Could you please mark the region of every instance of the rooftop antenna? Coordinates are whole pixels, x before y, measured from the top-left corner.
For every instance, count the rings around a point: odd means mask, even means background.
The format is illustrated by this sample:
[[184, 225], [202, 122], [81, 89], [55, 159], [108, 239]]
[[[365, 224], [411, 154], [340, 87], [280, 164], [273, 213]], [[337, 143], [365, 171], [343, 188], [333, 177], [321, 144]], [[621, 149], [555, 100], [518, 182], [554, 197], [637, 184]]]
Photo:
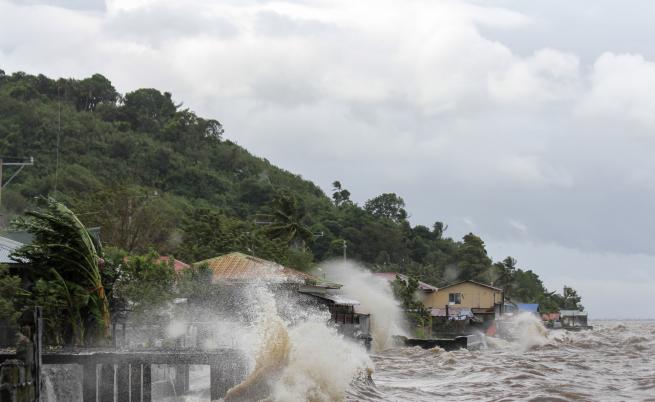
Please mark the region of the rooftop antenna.
[[55, 178], [54, 189], [53, 193], [56, 195], [57, 191], [58, 179], [58, 173], [60, 161], [60, 147], [61, 125], [61, 98], [59, 82], [57, 82], [58, 102], [58, 125], [57, 129], [56, 150], [56, 157]]

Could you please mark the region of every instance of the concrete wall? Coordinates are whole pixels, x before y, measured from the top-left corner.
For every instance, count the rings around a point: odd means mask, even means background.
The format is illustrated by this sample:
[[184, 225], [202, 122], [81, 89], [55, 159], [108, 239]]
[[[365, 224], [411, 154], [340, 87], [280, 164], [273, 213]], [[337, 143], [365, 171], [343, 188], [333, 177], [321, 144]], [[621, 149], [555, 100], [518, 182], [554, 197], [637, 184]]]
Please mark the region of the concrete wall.
[[454, 304], [455, 307], [476, 308], [493, 308], [496, 303], [502, 303], [502, 292], [470, 282], [465, 282], [444, 289], [440, 289], [435, 293], [427, 295], [423, 298], [423, 303], [426, 308], [442, 308], [449, 303], [449, 293], [461, 293], [461, 304]]

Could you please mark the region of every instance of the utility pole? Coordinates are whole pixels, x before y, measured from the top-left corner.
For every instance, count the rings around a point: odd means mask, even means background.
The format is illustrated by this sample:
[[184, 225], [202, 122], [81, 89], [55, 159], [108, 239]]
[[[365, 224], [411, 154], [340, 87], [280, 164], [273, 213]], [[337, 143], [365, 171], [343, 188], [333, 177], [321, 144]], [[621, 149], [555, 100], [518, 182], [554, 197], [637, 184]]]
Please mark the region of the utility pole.
[[[25, 166], [32, 166], [34, 163], [34, 158], [30, 157], [28, 162], [5, 162], [0, 158], [0, 208], [2, 203], [2, 190], [22, 171]], [[3, 182], [3, 166], [17, 166], [18, 168], [9, 178], [6, 182]]]

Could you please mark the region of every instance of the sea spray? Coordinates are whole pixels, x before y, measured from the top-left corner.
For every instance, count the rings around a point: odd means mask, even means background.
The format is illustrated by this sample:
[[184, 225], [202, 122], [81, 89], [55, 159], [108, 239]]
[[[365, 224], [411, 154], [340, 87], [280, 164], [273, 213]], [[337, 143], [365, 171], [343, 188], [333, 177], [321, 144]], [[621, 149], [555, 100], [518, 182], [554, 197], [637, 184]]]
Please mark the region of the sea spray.
[[253, 319], [253, 332], [259, 341], [258, 346], [249, 351], [254, 361], [254, 367], [245, 381], [229, 390], [226, 396], [225, 401], [275, 400], [284, 401], [326, 401], [343, 399], [350, 382], [360, 373], [372, 368], [373, 364], [362, 346], [347, 340], [332, 327], [328, 326], [329, 314], [305, 305], [299, 305], [292, 298], [280, 297], [272, 292], [264, 283], [244, 289], [244, 297], [249, 300], [248, 304], [255, 309]]
[[407, 335], [404, 325], [404, 316], [399, 304], [395, 299], [390, 284], [386, 279], [375, 276], [369, 271], [351, 262], [331, 261], [318, 266], [325, 274], [327, 279], [344, 285], [340, 290], [347, 296], [358, 300], [361, 304], [356, 307], [357, 312], [371, 314], [371, 329], [373, 340], [372, 346], [373, 351], [377, 352], [393, 346], [392, 336], [397, 335]]
[[503, 339], [486, 338], [486, 342], [490, 347], [495, 348], [511, 347], [524, 351], [537, 347], [543, 346], [549, 343], [548, 332], [539, 318], [529, 312], [525, 312], [514, 316], [505, 318], [501, 321], [495, 322], [499, 329], [498, 333], [501, 338], [505, 338], [508, 342], [501, 340]]
[[527, 350], [536, 347], [542, 346], [548, 343], [548, 333], [541, 320], [532, 314], [527, 312], [519, 314], [514, 318], [515, 324], [515, 335], [522, 350]]

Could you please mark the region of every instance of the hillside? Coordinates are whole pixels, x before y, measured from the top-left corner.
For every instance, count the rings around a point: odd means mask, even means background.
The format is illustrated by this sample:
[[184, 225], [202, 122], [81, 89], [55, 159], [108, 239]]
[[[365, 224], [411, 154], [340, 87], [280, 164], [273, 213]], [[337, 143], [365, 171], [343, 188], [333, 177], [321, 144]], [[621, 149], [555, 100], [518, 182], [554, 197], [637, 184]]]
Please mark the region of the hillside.
[[564, 303], [561, 296], [549, 294], [535, 273], [516, 268], [516, 261], [510, 258], [496, 264], [488, 257], [482, 239], [470, 233], [459, 242], [445, 236], [446, 224], [437, 221], [432, 227], [409, 225], [402, 198], [394, 194], [381, 194], [360, 207], [349, 200], [350, 192], [336, 182], [330, 198], [317, 186], [299, 176], [274, 166], [223, 137], [223, 127], [217, 120], [201, 118], [191, 111], [176, 105], [171, 94], [148, 88], [119, 95], [108, 79], [98, 74], [86, 79], [53, 79], [21, 73], [6, 74], [0, 70], [0, 155], [6, 161], [34, 156], [35, 165], [25, 169], [3, 190], [1, 210], [7, 219], [33, 207], [34, 197], [48, 195], [68, 204], [88, 226], [101, 226], [103, 243], [136, 254], [154, 250], [162, 253], [170, 253], [192, 262], [230, 251], [243, 251], [305, 269], [322, 260], [342, 255], [344, 241], [347, 246], [348, 257], [360, 261], [375, 270], [404, 272], [439, 286], [455, 280], [474, 278], [505, 287], [526, 302], [541, 302], [555, 307]]

